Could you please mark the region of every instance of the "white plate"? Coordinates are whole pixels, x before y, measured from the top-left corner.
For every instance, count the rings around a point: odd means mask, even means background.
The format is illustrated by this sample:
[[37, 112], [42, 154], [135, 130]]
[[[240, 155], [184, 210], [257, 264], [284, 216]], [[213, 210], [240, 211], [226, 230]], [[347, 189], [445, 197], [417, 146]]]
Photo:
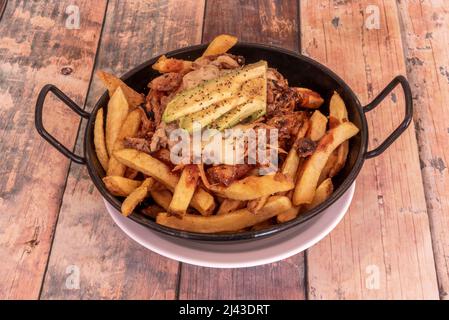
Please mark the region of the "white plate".
[[279, 234], [251, 241], [210, 243], [206, 242], [174, 238], [149, 229], [123, 216], [105, 200], [106, 208], [115, 222], [129, 237], [146, 248], [163, 256], [182, 262], [200, 266], [220, 268], [233, 268], [248, 267], [266, 264], [282, 260], [301, 252], [312, 246], [322, 239], [333, 230], [343, 217], [348, 209], [353, 197], [355, 186], [355, 182], [345, 194], [324, 212], [301, 225], [285, 231]]

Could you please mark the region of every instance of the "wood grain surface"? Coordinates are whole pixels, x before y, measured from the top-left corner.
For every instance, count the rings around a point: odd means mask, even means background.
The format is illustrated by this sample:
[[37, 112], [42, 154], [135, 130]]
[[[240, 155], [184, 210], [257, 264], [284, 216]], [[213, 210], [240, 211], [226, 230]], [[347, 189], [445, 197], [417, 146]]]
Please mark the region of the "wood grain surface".
[[449, 161], [449, 107], [447, 103], [449, 99], [449, 53], [447, 45], [449, 41], [449, 3], [445, 1], [400, 1], [399, 5], [406, 58], [407, 72], [414, 94], [416, 131], [426, 198], [431, 227], [437, 274], [439, 283], [440, 297], [444, 299], [449, 299], [449, 178], [447, 166]]
[[[328, 237], [310, 249], [307, 256], [309, 281], [308, 286], [310, 299], [398, 299], [415, 298], [438, 299], [438, 291], [428, 219], [419, 163], [418, 150], [413, 124], [382, 156], [366, 161], [357, 181], [356, 192], [349, 212], [344, 219]], [[395, 75], [406, 73], [396, 2], [392, 0], [384, 1], [301, 1], [301, 31], [303, 52], [330, 67], [346, 81], [356, 92], [363, 104], [368, 103]], [[371, 148], [378, 145], [402, 121], [404, 104], [402, 93], [398, 89], [376, 109], [368, 114]], [[373, 13], [377, 6], [380, 20], [379, 29], [366, 27], [366, 21]]]
[[[180, 277], [179, 295], [181, 299], [299, 299], [305, 299], [304, 272], [304, 258], [302, 253], [280, 262], [257, 267], [238, 269], [213, 269], [183, 264]], [[296, 1], [274, 1], [270, 0], [258, 1], [228, 1], [208, 0], [205, 15], [203, 41], [207, 42], [217, 35], [223, 33], [233, 34], [243, 41], [269, 43], [274, 44], [298, 51], [298, 21]]]
[[[55, 235], [55, 243], [51, 255], [42, 294], [42, 299], [175, 299], [176, 293], [178, 262], [164, 258], [142, 247], [127, 237], [114, 223], [107, 213], [100, 196], [89, 178], [86, 168], [73, 164], [70, 170], [65, 194]], [[201, 31], [204, 9], [199, 1], [194, 0], [148, 1], [125, 1], [109, 1], [106, 19], [95, 69], [107, 70], [119, 75], [157, 54], [201, 41]], [[68, 276], [66, 269], [75, 266], [79, 269], [80, 281], [79, 289], [67, 290], [66, 283]], [[92, 107], [104, 90], [96, 77], [89, 92], [88, 107]], [[82, 127], [78, 145], [82, 144], [84, 127]]]
[[[91, 75], [105, 9], [105, 1], [76, 1], [83, 15], [79, 30], [66, 28], [66, 19], [65, 10], [73, 1], [55, 1], [42, 2], [28, 1], [9, 1], [0, 24], [0, 152], [1, 156], [0, 195], [0, 256], [2, 260], [0, 271], [0, 298], [25, 298], [34, 299], [38, 297], [66, 180], [69, 161], [40, 137], [34, 129], [34, 106], [39, 90], [48, 82], [55, 84], [70, 95], [78, 104], [83, 105]], [[68, 147], [73, 146], [78, 128], [79, 118], [54, 99], [48, 98], [44, 110], [45, 116], [44, 123], [49, 131]]]

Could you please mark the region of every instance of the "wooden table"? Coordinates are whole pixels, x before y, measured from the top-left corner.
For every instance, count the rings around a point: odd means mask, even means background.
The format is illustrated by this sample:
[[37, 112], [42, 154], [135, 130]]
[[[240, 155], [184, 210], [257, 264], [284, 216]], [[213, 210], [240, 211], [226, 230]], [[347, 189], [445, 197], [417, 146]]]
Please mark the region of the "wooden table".
[[[400, 0], [333, 1], [179, 0], [126, 1], [112, 0], [15, 1], [9, 0], [0, 23], [0, 261], [0, 298], [55, 299], [210, 299], [266, 298], [271, 299], [423, 299], [448, 299], [449, 281], [449, 185], [447, 164], [449, 160], [449, 53], [449, 1], [439, 0], [408, 1]], [[367, 103], [397, 74], [406, 74], [413, 89], [415, 108], [414, 122], [406, 133], [381, 156], [366, 162], [357, 182], [355, 198], [346, 217], [328, 237], [305, 252], [280, 262], [253, 268], [224, 270], [195, 267], [164, 258], [139, 246], [122, 233], [105, 212], [104, 205], [85, 168], [69, 161], [40, 138], [34, 128], [34, 106], [38, 92], [45, 83], [54, 83], [88, 111], [104, 89], [94, 75], [96, 70], [104, 69], [119, 75], [149, 58], [169, 50], [208, 41], [221, 32], [234, 34], [242, 40], [278, 45], [307, 55], [325, 64], [338, 73], [356, 92], [363, 104]], [[46, 103], [45, 124], [63, 143], [82, 153], [83, 123], [53, 98]], [[397, 126], [403, 115], [403, 96], [397, 89], [382, 106], [369, 113], [370, 147], [375, 146]], [[76, 5], [80, 14], [80, 27], [76, 29], [75, 8], [68, 5]], [[0, 0], [0, 9], [6, 1]]]

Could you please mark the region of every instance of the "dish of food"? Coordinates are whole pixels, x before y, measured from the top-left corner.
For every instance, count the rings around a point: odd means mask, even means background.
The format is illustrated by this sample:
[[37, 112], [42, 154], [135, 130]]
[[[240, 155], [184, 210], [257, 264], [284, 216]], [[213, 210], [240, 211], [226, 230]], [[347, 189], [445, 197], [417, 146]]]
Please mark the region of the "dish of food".
[[[250, 240], [277, 234], [300, 225], [322, 213], [344, 195], [354, 182], [366, 159], [380, 155], [405, 131], [412, 119], [412, 99], [409, 84], [403, 76], [396, 76], [368, 105], [363, 106], [349, 86], [331, 70], [310, 58], [287, 50], [269, 45], [239, 42], [233, 36], [217, 37], [210, 45], [199, 45], [179, 49], [149, 60], [134, 68], [119, 78], [104, 72], [99, 73], [108, 90], [99, 99], [89, 113], [85, 111], [54, 85], [47, 84], [40, 92], [36, 103], [35, 124], [38, 133], [56, 149], [76, 163], [86, 165], [90, 177], [103, 198], [116, 209], [123, 212], [129, 219], [155, 231], [178, 238], [208, 241]], [[209, 163], [194, 155], [192, 162], [172, 161], [173, 150], [164, 137], [183, 128], [187, 137], [193, 137], [193, 146], [198, 132], [202, 133], [213, 130], [223, 133], [237, 128], [249, 129], [266, 136], [264, 153], [270, 154], [267, 163], [247, 152], [239, 159], [245, 159], [245, 163]], [[88, 120], [84, 132], [84, 152], [79, 156], [61, 143], [44, 128], [43, 121], [44, 101], [50, 92], [80, 116]], [[402, 86], [405, 100], [405, 116], [400, 125], [374, 149], [368, 151], [368, 127], [365, 113], [379, 106], [398, 84]], [[178, 89], [157, 87], [174, 79], [181, 82]], [[253, 80], [244, 86], [242, 71]], [[213, 94], [214, 101], [204, 105], [204, 99]], [[208, 71], [198, 76], [203, 63]], [[204, 112], [212, 103], [214, 112]], [[203, 81], [202, 77], [212, 75], [213, 79]], [[198, 130], [198, 125], [204, 124], [204, 129]], [[223, 90], [209, 90], [222, 86]], [[230, 77], [235, 81], [222, 81]], [[286, 107], [277, 109], [276, 104]], [[223, 143], [228, 147], [236, 144]]]
[[[345, 104], [337, 92], [333, 93], [329, 103], [329, 113], [325, 114], [320, 109], [324, 102], [320, 94], [307, 88], [291, 86], [283, 75], [262, 60], [245, 65], [245, 58], [227, 52], [237, 42], [236, 38], [222, 34], [211, 42], [200, 58], [190, 61], [161, 56], [152, 67], [162, 74], [148, 83], [149, 91], [145, 98], [113, 75], [100, 71], [98, 75], [108, 90], [110, 97], [106, 115], [101, 108], [96, 116], [94, 138], [97, 156], [106, 173], [103, 181], [106, 187], [113, 195], [124, 198], [121, 208], [122, 215], [129, 216], [137, 207], [166, 227], [192, 232], [205, 233], [235, 232], [264, 229], [278, 223], [286, 222], [324, 202], [333, 192], [332, 178], [344, 167], [349, 149], [348, 140], [360, 131], [349, 119]], [[277, 152], [276, 168], [267, 174], [261, 174], [260, 169], [272, 165], [262, 162], [258, 156], [249, 164], [249, 139], [245, 140], [243, 146], [243, 161], [227, 164], [221, 157], [217, 163], [193, 163], [191, 155], [180, 163], [173, 163], [173, 154], [176, 144], [169, 137], [172, 132], [180, 128], [190, 136], [207, 129], [214, 129], [218, 134], [226, 129], [253, 130], [261, 142], [261, 134], [269, 135], [276, 130], [277, 142], [269, 141], [270, 148], [274, 144]], [[149, 197], [155, 202], [140, 208], [142, 202], [148, 202]]]

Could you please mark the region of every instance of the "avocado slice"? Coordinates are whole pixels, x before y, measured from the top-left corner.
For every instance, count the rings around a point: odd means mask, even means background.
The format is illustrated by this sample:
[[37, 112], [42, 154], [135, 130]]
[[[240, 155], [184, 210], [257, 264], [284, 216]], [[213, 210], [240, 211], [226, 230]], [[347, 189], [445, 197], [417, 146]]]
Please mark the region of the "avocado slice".
[[191, 133], [193, 132], [193, 123], [198, 122], [201, 126], [203, 128], [224, 114], [230, 111], [237, 106], [245, 102], [247, 98], [243, 96], [238, 96], [233, 98], [227, 99], [214, 104], [202, 110], [188, 115], [184, 117], [179, 120], [179, 126], [184, 129]]
[[162, 120], [167, 123], [178, 119], [185, 116], [205, 109], [211, 105], [232, 97], [238, 94], [243, 83], [251, 79], [257, 78], [262, 76], [266, 76], [267, 62], [262, 60], [256, 63], [247, 65], [240, 69], [233, 70], [215, 79], [206, 81], [199, 85], [190, 89], [182, 91], [178, 94], [168, 103], [163, 115]]
[[229, 111], [213, 122], [211, 123], [210, 127], [221, 131], [227, 128], [231, 128], [251, 116], [251, 120], [254, 120], [266, 113], [267, 86], [266, 75], [261, 77], [253, 79], [244, 83], [241, 90], [242, 94], [248, 98], [246, 102]]
[[[193, 124], [195, 121], [201, 124], [201, 128], [206, 126], [223, 115], [237, 107], [242, 105], [251, 100], [255, 99], [264, 100], [264, 95], [263, 93], [266, 87], [266, 80], [264, 76], [256, 78], [251, 79], [243, 83], [238, 92], [231, 98], [221, 101], [206, 108], [200, 111], [190, 114], [185, 117], [181, 118], [179, 123], [180, 127], [186, 129], [189, 133], [193, 132]], [[265, 113], [265, 109], [256, 112], [258, 113], [256, 114]]]
[[253, 114], [258, 113], [266, 109], [266, 103], [260, 99], [254, 99], [243, 104], [235, 108], [231, 111], [223, 115], [215, 121], [211, 123], [210, 128], [217, 129], [218, 131], [222, 131], [228, 128], [230, 128], [236, 125], [242, 121], [246, 119]]

